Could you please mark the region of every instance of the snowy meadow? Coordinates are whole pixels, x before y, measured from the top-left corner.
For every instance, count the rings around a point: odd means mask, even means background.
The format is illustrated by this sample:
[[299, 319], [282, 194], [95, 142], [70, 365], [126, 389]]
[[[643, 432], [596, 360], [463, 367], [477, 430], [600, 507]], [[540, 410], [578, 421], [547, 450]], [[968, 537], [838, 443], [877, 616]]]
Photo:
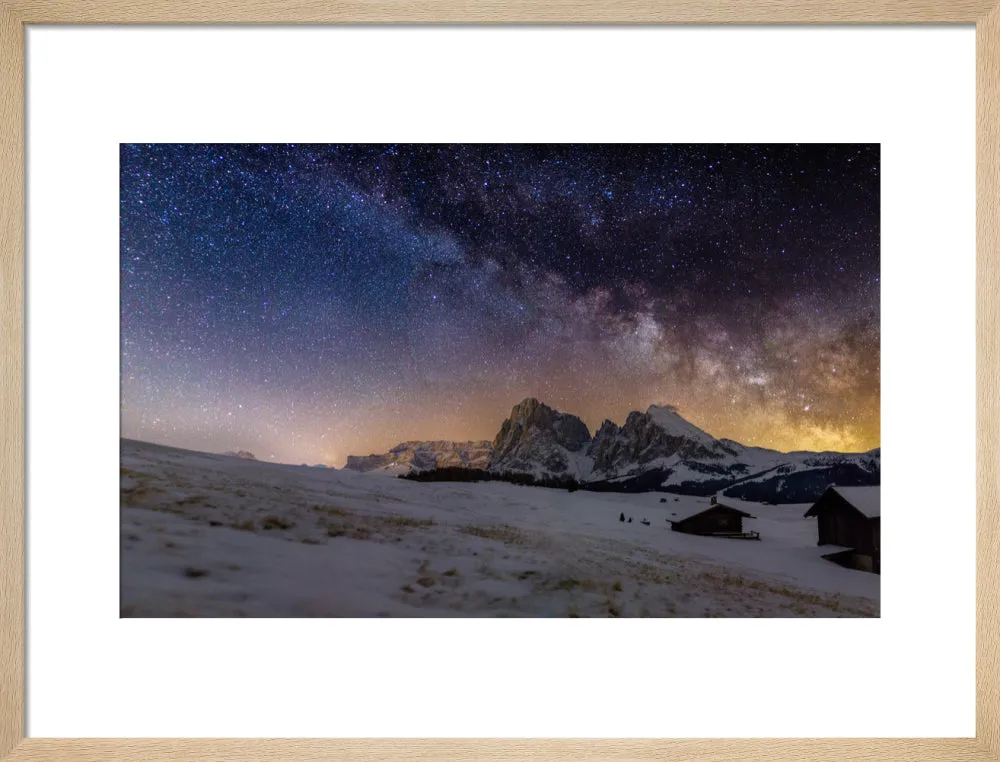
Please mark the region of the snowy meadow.
[[670, 518], [710, 499], [661, 493], [619, 494], [520, 486], [504, 483], [426, 483], [352, 471], [264, 463], [235, 457], [194, 452], [123, 439], [121, 445], [121, 617], [870, 617], [879, 615], [879, 576], [838, 566], [821, 558], [814, 520], [802, 518], [807, 506], [754, 504], [726, 499], [726, 503], [755, 515], [743, 527], [760, 533], [760, 541], [694, 536], [670, 530]]

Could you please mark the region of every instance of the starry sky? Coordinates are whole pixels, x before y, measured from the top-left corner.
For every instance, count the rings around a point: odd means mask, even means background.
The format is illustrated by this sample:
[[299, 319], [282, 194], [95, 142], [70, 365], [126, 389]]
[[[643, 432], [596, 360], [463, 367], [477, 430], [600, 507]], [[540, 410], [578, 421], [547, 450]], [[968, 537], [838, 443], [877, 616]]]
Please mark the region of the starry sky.
[[582, 418], [593, 431], [607, 417], [621, 425], [628, 412], [656, 403], [676, 405], [683, 416], [715, 436], [782, 450], [866, 450], [880, 445], [879, 145], [414, 145], [140, 144], [120, 148], [121, 431], [127, 437], [205, 451], [250, 450], [261, 460], [342, 466], [348, 454], [379, 452], [410, 439], [492, 439], [513, 405], [528, 395]]

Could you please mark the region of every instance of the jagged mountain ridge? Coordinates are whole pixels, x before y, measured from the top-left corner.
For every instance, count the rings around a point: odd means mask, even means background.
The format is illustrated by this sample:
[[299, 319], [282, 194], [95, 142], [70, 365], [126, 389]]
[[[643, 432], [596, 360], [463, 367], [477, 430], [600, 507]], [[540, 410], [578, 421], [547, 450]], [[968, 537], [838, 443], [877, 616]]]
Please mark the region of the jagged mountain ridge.
[[593, 488], [632, 491], [655, 489], [687, 494], [711, 494], [719, 491], [742, 499], [773, 502], [796, 502], [816, 499], [830, 482], [853, 485], [876, 484], [880, 482], [880, 449], [866, 453], [802, 452], [783, 453], [763, 448], [745, 446], [729, 439], [717, 439], [687, 421], [671, 406], [651, 406], [646, 413], [631, 412], [622, 428], [609, 421], [604, 421], [588, 450], [594, 459], [594, 469], [589, 482]]
[[560, 477], [567, 476], [577, 479], [586, 479], [592, 470], [593, 463], [587, 452], [591, 437], [588, 427], [576, 416], [559, 412], [533, 398], [527, 398], [514, 407], [493, 441], [488, 469], [495, 472], [527, 473], [535, 476]]
[[636, 411], [629, 414], [624, 425], [619, 427], [608, 419], [603, 423], [591, 443], [588, 452], [594, 459], [594, 472], [609, 478], [662, 459], [676, 459], [710, 463], [736, 456], [741, 445], [716, 439], [682, 418], [674, 407], [653, 405], [644, 413]]
[[[579, 417], [558, 411], [534, 398], [526, 398], [513, 407], [492, 443], [409, 442], [399, 445], [387, 454], [348, 458], [347, 468], [366, 471], [389, 467], [420, 471], [451, 466], [485, 469], [495, 474], [529, 475], [537, 479], [573, 479], [589, 489], [615, 491], [645, 491], [654, 490], [703, 495], [718, 492], [749, 500], [776, 502], [796, 502], [814, 500], [830, 482], [849, 486], [880, 483], [880, 448], [865, 453], [805, 452], [783, 453], [714, 437], [684, 419], [674, 406], [653, 405], [646, 412], [632, 411], [622, 426], [606, 419], [593, 436]], [[475, 457], [455, 457], [467, 445], [477, 445]]]
[[381, 469], [393, 469], [401, 474], [411, 470], [423, 471], [437, 468], [456, 467], [483, 469], [487, 467], [492, 448], [491, 443], [486, 440], [478, 441], [456, 442], [443, 440], [409, 441], [398, 444], [386, 453], [363, 456], [348, 456], [345, 468], [363, 472], [375, 471]]

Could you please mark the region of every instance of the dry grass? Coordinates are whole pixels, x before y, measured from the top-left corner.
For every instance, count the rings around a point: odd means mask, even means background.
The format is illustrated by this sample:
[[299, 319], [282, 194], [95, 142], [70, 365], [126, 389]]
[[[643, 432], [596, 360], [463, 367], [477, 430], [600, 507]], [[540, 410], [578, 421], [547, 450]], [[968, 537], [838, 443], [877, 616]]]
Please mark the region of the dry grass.
[[483, 538], [502, 542], [506, 545], [522, 545], [526, 544], [526, 535], [519, 530], [508, 525], [481, 526], [471, 525], [459, 527], [459, 532], [466, 534]]
[[295, 522], [287, 518], [275, 515], [268, 515], [263, 518], [261, 526], [265, 530], [285, 530], [293, 528], [295, 526]]
[[790, 599], [787, 607], [797, 614], [804, 615], [808, 613], [807, 605], [838, 613], [844, 613], [862, 616], [872, 616], [874, 612], [845, 604], [840, 595], [825, 596], [771, 583], [761, 580], [748, 579], [741, 575], [705, 573], [700, 576], [718, 590], [752, 590], [784, 597]]
[[314, 511], [334, 516], [345, 517], [351, 516], [355, 515], [344, 509], [326, 505], [315, 504], [310, 507]]
[[671, 584], [674, 580], [671, 574], [659, 566], [647, 563], [638, 563], [636, 564], [631, 564], [629, 569], [631, 577], [637, 581], [658, 584]]
[[364, 515], [329, 506], [313, 505], [312, 510], [330, 517], [329, 519], [321, 519], [320, 524], [330, 537], [346, 536], [352, 539], [365, 540], [376, 538], [399, 541], [402, 534], [411, 529], [435, 526], [435, 521], [395, 515]]
[[[161, 509], [157, 506], [144, 504], [144, 499], [163, 492], [159, 488], [149, 486], [146, 482], [142, 482], [128, 489], [123, 487], [120, 491], [120, 500], [122, 505], [137, 507], [147, 507], [155, 509]], [[178, 508], [173, 512], [180, 512]]]
[[[253, 514], [250, 505], [232, 505], [233, 510], [224, 510], [230, 497], [249, 498], [257, 486], [224, 479], [221, 485], [224, 495], [217, 495], [210, 490], [220, 489], [220, 484], [208, 485], [185, 483], [179, 474], [146, 474], [120, 465], [120, 475], [125, 484], [119, 492], [122, 507], [139, 507], [163, 512], [216, 526], [224, 526], [241, 531], [258, 532], [263, 531], [280, 533], [295, 528], [300, 522], [298, 517], [289, 515], [287, 502], [261, 502], [260, 507], [273, 512], [262, 516]], [[404, 515], [384, 515], [350, 511], [335, 504], [305, 500], [294, 505], [299, 512], [313, 512], [319, 523], [312, 532], [308, 526], [298, 539], [305, 544], [322, 544], [323, 537], [344, 537], [357, 540], [400, 542], [405, 532], [435, 527], [435, 520]], [[189, 494], [177, 496], [176, 488], [182, 489]], [[269, 491], [281, 491], [273, 485], [267, 485]]]
[[394, 515], [392, 516], [383, 516], [374, 518], [379, 523], [388, 527], [400, 527], [409, 528], [428, 527], [435, 526], [435, 521], [430, 519], [416, 519], [409, 517]]

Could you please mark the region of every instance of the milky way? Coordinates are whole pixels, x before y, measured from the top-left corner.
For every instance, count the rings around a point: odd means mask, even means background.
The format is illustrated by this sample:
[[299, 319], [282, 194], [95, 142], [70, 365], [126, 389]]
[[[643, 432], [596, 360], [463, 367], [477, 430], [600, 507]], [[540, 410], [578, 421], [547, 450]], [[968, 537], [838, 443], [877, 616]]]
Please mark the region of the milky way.
[[492, 439], [513, 404], [528, 395], [580, 416], [592, 429], [654, 403], [673, 403], [686, 418], [714, 435], [777, 449], [865, 450], [879, 445], [879, 147], [875, 145], [634, 146], [413, 145], [154, 145], [121, 146], [121, 277], [122, 435], [210, 452], [246, 448], [262, 459], [342, 465], [348, 455], [381, 451], [408, 439]]

